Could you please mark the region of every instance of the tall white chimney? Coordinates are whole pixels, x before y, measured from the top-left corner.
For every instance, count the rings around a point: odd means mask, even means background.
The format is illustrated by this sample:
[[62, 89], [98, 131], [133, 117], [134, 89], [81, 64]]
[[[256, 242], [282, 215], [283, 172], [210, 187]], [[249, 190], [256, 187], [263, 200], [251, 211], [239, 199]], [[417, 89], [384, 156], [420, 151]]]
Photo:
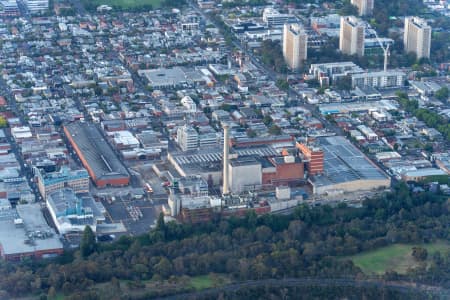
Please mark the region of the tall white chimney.
[[229, 127], [226, 123], [223, 126], [224, 137], [223, 154], [223, 185], [222, 194], [224, 195], [228, 195], [229, 193], [229, 186], [228, 182], [229, 174], [229, 169], [228, 165], [229, 157]]

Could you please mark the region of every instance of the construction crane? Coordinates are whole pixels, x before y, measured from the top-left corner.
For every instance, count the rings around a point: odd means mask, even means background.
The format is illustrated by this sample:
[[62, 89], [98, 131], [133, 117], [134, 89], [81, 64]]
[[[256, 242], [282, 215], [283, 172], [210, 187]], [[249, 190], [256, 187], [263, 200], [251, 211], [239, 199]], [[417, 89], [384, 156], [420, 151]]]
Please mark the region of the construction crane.
[[372, 29], [377, 41], [379, 45], [382, 49], [384, 53], [384, 69], [385, 73], [387, 71], [388, 63], [388, 57], [390, 56], [389, 47], [390, 49], [390, 44], [386, 44], [388, 45], [385, 47], [382, 42], [377, 33], [376, 30], [371, 28], [370, 25], [368, 25], [369, 29]]

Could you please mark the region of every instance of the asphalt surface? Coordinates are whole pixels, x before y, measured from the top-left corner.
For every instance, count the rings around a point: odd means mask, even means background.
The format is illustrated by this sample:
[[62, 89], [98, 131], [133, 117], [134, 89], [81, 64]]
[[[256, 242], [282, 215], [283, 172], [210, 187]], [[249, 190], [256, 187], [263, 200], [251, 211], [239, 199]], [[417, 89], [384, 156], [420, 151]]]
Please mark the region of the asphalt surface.
[[[158, 216], [162, 209], [162, 204], [158, 205], [146, 198], [142, 199], [131, 199], [128, 197], [116, 197], [115, 202], [101, 201], [107, 210], [106, 217], [108, 223], [123, 223], [127, 229], [129, 234], [133, 235], [137, 235], [148, 232], [152, 226], [156, 223]], [[166, 196], [164, 200], [168, 200]], [[137, 213], [135, 212], [140, 212], [141, 214]]]

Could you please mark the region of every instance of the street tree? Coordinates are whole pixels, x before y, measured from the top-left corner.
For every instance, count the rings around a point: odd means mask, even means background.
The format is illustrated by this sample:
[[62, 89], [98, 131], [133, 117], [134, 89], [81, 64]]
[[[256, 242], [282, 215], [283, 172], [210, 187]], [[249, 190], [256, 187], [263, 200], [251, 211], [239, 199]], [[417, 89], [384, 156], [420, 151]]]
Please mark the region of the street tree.
[[96, 251], [97, 247], [97, 245], [95, 235], [90, 226], [86, 226], [83, 233], [82, 239], [80, 245], [80, 250], [82, 257], [86, 258], [94, 252]]

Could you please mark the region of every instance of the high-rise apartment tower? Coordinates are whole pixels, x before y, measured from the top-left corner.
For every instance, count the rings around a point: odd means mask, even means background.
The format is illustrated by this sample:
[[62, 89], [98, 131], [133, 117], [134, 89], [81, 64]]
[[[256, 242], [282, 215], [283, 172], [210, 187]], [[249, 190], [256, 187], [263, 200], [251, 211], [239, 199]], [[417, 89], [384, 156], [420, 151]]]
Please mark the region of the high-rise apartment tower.
[[353, 16], [348, 16], [344, 17], [341, 17], [340, 29], [340, 33], [339, 48], [342, 53], [350, 55], [354, 55], [363, 56], [364, 54], [365, 27], [365, 23], [359, 19]]
[[295, 70], [301, 67], [303, 61], [307, 59], [307, 43], [308, 37], [306, 33], [300, 24], [285, 24], [283, 32], [283, 55], [287, 65], [291, 69]]
[[405, 17], [404, 38], [404, 48], [407, 53], [412, 52], [416, 54], [418, 58], [430, 58], [431, 36], [431, 28], [424, 19], [416, 17]]

